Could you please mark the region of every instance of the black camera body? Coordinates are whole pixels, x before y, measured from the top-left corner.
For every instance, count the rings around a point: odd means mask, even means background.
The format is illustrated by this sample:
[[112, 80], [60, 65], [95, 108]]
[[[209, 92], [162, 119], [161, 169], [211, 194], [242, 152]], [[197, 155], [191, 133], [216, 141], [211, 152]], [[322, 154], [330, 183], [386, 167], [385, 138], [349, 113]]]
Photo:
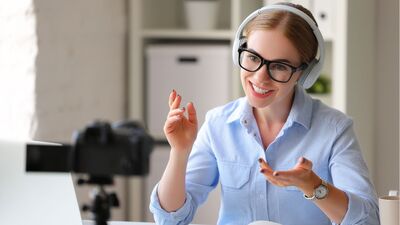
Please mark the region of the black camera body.
[[110, 124], [104, 122], [95, 122], [73, 136], [74, 142], [71, 157], [72, 171], [79, 173], [86, 173], [94, 175], [141, 175], [148, 174], [149, 170], [149, 158], [152, 148], [152, 139], [145, 133], [143, 128], [138, 124], [134, 122], [128, 122], [115, 124], [112, 128]]

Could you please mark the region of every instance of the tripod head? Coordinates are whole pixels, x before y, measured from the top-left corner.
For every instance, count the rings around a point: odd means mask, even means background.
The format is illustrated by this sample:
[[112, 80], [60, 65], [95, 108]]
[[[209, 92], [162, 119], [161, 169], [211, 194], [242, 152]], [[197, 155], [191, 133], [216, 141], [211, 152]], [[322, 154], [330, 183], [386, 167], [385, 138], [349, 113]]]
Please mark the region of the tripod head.
[[119, 201], [116, 193], [112, 192], [113, 193], [107, 193], [104, 187], [106, 185], [113, 185], [113, 178], [109, 176], [97, 176], [91, 175], [88, 179], [78, 178], [78, 185], [86, 185], [84, 184], [93, 185], [98, 185], [91, 191], [90, 196], [92, 201], [90, 205], [84, 204], [82, 208], [83, 211], [90, 211], [92, 215], [93, 219], [97, 225], [107, 225], [107, 221], [111, 218], [111, 208], [115, 207], [119, 207]]

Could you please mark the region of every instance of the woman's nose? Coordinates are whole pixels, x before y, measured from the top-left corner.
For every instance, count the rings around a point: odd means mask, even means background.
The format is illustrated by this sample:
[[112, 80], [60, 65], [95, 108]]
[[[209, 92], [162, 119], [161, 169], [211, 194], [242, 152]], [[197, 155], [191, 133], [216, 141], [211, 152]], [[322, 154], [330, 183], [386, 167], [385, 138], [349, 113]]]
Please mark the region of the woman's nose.
[[269, 71], [267, 70], [267, 66], [265, 65], [263, 65], [260, 69], [255, 72], [254, 71], [254, 75], [255, 79], [259, 82], [262, 82], [271, 81], [270, 74], [269, 76]]

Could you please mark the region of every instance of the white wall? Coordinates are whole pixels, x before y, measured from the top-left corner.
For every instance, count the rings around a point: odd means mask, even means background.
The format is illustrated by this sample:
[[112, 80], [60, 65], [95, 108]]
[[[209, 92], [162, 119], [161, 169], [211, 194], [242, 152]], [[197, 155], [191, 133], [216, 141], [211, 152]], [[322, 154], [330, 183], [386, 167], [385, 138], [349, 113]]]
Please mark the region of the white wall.
[[375, 138], [375, 173], [374, 180], [379, 195], [384, 195], [391, 189], [395, 189], [399, 190], [399, 63], [399, 0], [387, 0], [385, 1], [376, 1], [376, 54], [375, 85], [371, 91], [375, 92]]
[[25, 140], [29, 138], [34, 130], [35, 118], [35, 100], [34, 96], [35, 88], [35, 59], [37, 52], [37, 41], [35, 29], [36, 22], [33, 7], [33, 0], [28, 0], [12, 1], [0, 0], [0, 96], [0, 138], [5, 139], [20, 139]]
[[376, 92], [374, 91], [375, 73], [375, 60], [376, 56], [375, 39], [375, 33], [376, 29], [375, 24], [376, 13], [374, 0], [353, 0], [347, 2], [348, 11], [347, 14], [347, 37], [346, 85], [346, 113], [354, 119], [354, 128], [361, 146], [362, 153], [370, 171], [371, 176], [374, 177], [375, 164], [374, 160], [375, 132], [374, 128], [375, 108], [375, 98]]
[[[64, 142], [70, 142], [71, 136], [74, 130], [83, 128], [86, 124], [96, 119], [104, 119], [110, 121], [122, 120], [125, 116], [126, 102], [125, 94], [126, 64], [126, 0], [34, 0], [37, 24], [38, 52], [36, 63], [36, 97], [37, 131], [33, 137], [38, 140], [46, 140]], [[120, 200], [125, 209], [113, 211], [113, 219], [118, 220], [125, 219], [126, 209], [125, 183], [120, 179], [117, 187]], [[89, 188], [79, 188], [78, 192], [80, 202], [88, 202]]]
[[37, 29], [39, 53], [37, 59], [36, 96], [37, 100], [36, 109], [38, 117], [38, 127], [35, 137], [42, 139], [69, 141], [73, 130], [83, 127], [87, 123], [97, 118], [102, 118], [115, 121], [124, 117], [125, 101], [125, 37], [126, 33], [125, 14], [125, 0], [116, 1], [100, 0], [70, 1], [36, 0], [35, 5], [37, 20]]

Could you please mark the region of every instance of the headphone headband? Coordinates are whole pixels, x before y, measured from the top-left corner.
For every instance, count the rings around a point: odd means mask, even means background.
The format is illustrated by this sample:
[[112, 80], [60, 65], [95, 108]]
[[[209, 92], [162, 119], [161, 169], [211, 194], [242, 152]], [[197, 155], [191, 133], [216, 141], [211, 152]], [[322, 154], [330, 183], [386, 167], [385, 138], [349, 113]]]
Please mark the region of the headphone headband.
[[306, 70], [304, 70], [302, 75], [298, 83], [306, 89], [311, 87], [317, 79], [320, 74], [324, 62], [325, 56], [324, 40], [321, 33], [316, 24], [307, 14], [300, 10], [292, 6], [276, 4], [274, 5], [265, 6], [253, 12], [247, 17], [243, 21], [240, 25], [236, 33], [235, 38], [233, 45], [232, 54], [234, 64], [238, 66], [239, 65], [238, 50], [243, 39], [243, 31], [249, 22], [259, 15], [265, 12], [272, 11], [287, 11], [301, 17], [305, 21], [307, 22], [313, 31], [313, 33], [316, 38], [318, 43], [319, 59], [315, 58], [309, 64]]

